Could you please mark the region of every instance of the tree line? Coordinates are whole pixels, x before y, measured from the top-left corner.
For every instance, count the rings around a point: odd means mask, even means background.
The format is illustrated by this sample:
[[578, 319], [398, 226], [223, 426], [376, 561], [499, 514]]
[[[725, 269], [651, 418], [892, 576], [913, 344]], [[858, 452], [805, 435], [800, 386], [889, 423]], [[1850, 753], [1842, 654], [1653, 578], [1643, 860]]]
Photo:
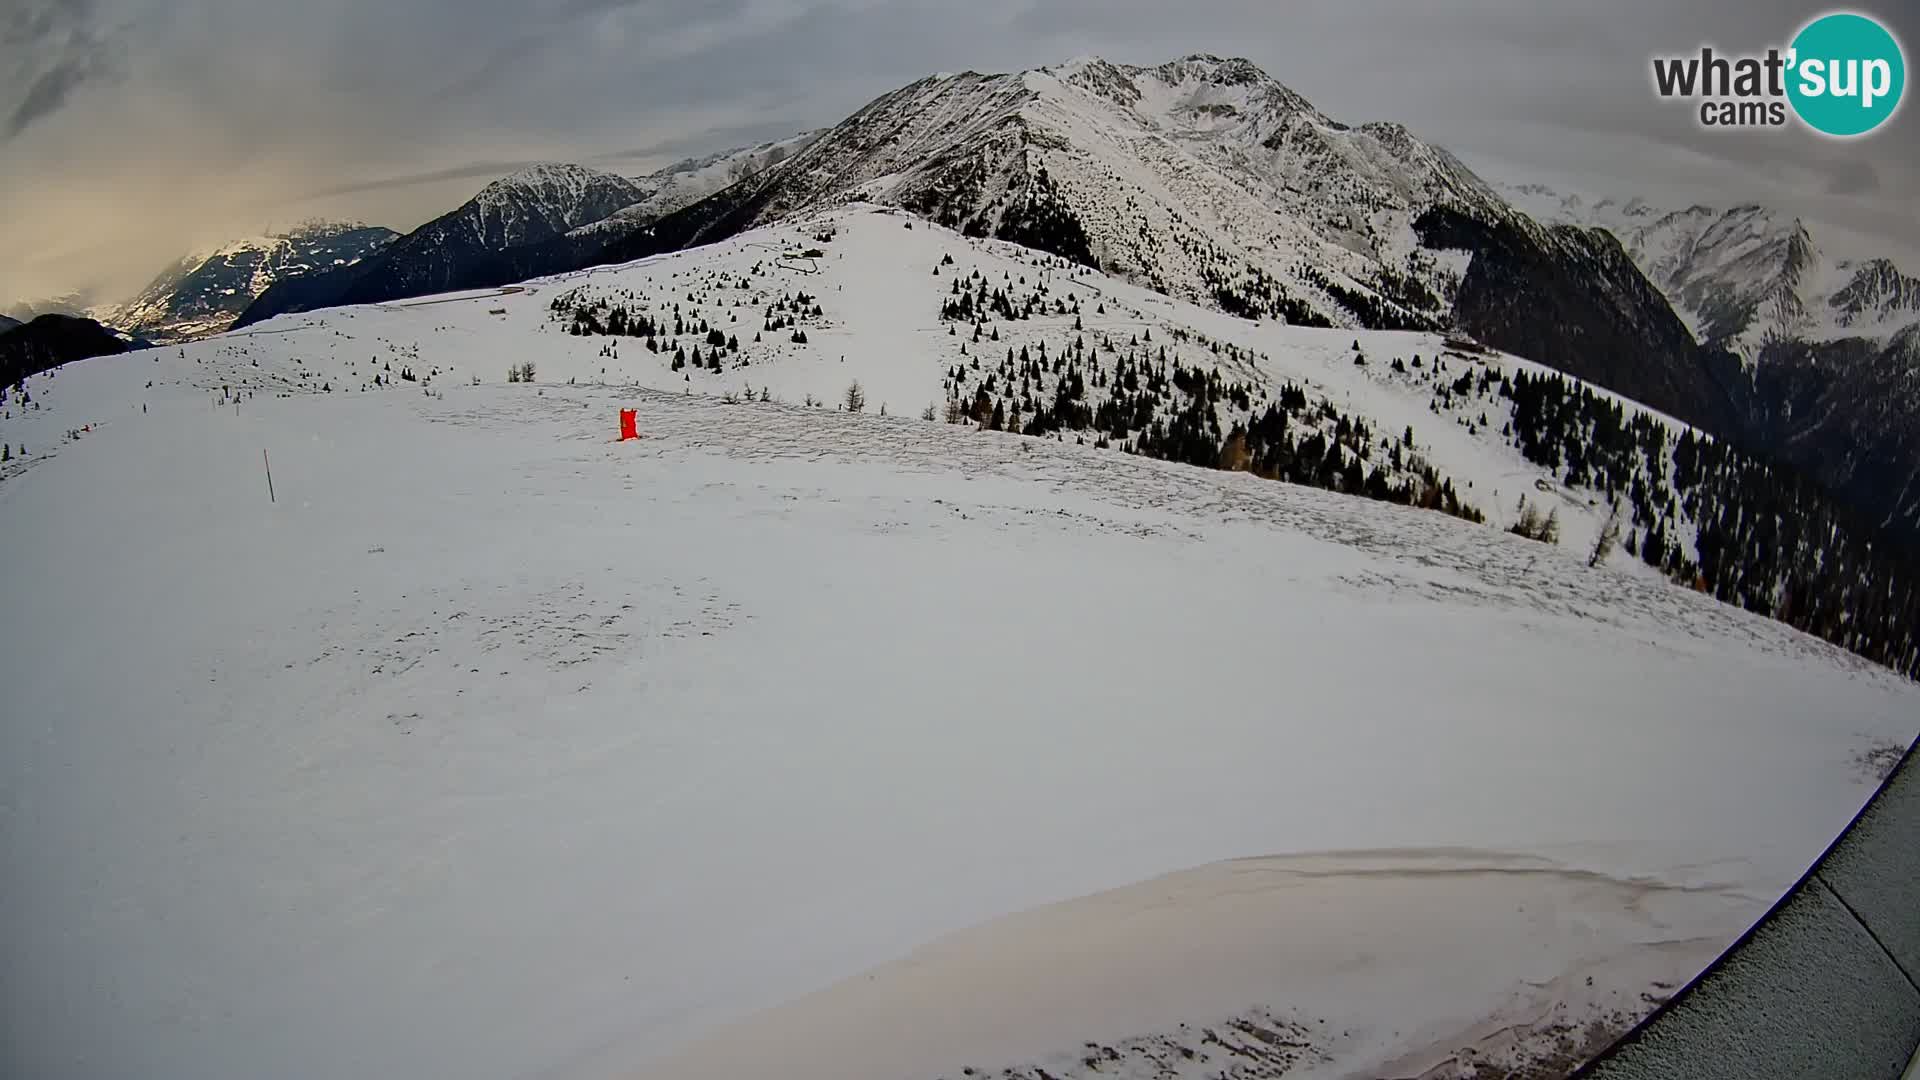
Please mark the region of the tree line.
[[1913, 558], [1824, 494], [1805, 476], [1688, 429], [1673, 437], [1665, 423], [1557, 374], [1519, 373], [1504, 383], [1513, 404], [1510, 438], [1528, 460], [1559, 473], [1569, 486], [1583, 486], [1621, 500], [1630, 510], [1624, 548], [1672, 579], [1721, 600], [1786, 623], [1913, 678], [1920, 677], [1920, 584]]

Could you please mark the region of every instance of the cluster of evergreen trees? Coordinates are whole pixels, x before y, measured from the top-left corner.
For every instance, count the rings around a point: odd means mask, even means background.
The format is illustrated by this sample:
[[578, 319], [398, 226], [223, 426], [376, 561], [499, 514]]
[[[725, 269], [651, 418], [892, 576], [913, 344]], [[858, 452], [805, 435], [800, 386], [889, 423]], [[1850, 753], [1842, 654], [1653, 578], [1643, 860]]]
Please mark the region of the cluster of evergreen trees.
[[[394, 374], [390, 362], [384, 365], [384, 373], [375, 373], [373, 380], [374, 385], [390, 385], [394, 380]], [[420, 381], [410, 366], [403, 365], [397, 376], [400, 381], [416, 382]]]
[[910, 196], [904, 207], [970, 238], [997, 237], [1090, 268], [1099, 269], [1086, 228], [1062, 196], [1058, 183], [1043, 165], [1026, 177], [1013, 176], [1004, 195], [994, 195], [988, 190], [1000, 180], [1000, 170], [990, 166], [997, 154], [968, 154], [950, 164], [939, 183]]
[[599, 311], [592, 309], [575, 310], [568, 332], [577, 336], [605, 336], [651, 338], [661, 335], [661, 328], [647, 315], [632, 316], [623, 306], [613, 306], [605, 311], [604, 320]]
[[1398, 273], [1383, 266], [1375, 275], [1373, 287], [1385, 299], [1413, 313], [1420, 313], [1431, 326], [1435, 321], [1434, 317], [1445, 314], [1446, 306], [1439, 296], [1414, 276]]
[[[710, 322], [700, 314], [701, 295], [689, 292], [685, 309], [678, 301], [657, 316], [627, 305], [640, 301], [630, 290], [604, 298], [580, 287], [555, 297], [548, 305], [555, 318], [565, 324], [570, 335], [641, 339], [650, 352], [667, 356], [672, 371], [680, 372], [690, 367], [717, 373], [725, 370], [730, 356], [739, 367], [748, 365], [739, 337]], [[782, 295], [765, 306], [762, 333], [792, 330], [789, 339], [794, 344], [807, 344], [802, 322], [825, 317], [817, 297], [803, 292]], [[746, 276], [731, 280], [721, 274], [717, 286], [723, 289], [748, 288]], [[617, 352], [603, 348], [602, 355], [618, 359]], [[762, 341], [762, 334], [755, 334], [753, 341]]]
[[[1437, 317], [1408, 310], [1396, 302], [1352, 288], [1328, 276], [1318, 268], [1310, 265], [1302, 265], [1298, 271], [1302, 278], [1324, 291], [1345, 309], [1353, 313], [1364, 328], [1380, 330], [1429, 330], [1438, 327]], [[1416, 282], [1403, 278], [1394, 281], [1404, 295], [1418, 286]]]
[[1332, 323], [1302, 300], [1294, 296], [1276, 279], [1262, 268], [1249, 264], [1240, 276], [1230, 277], [1215, 264], [1210, 263], [1202, 269], [1203, 280], [1218, 305], [1229, 314], [1248, 319], [1273, 318], [1291, 325], [1331, 328]]
[[[824, 314], [815, 297], [803, 292], [791, 295], [783, 294], [780, 299], [768, 305], [764, 313], [763, 332], [774, 332], [795, 328], [801, 318], [819, 318]], [[804, 336], [800, 335], [803, 342]]]
[[1631, 511], [1625, 549], [1677, 581], [1753, 612], [1774, 618], [1912, 677], [1920, 677], [1920, 580], [1914, 558], [1839, 507], [1802, 475], [1690, 430], [1673, 439], [1664, 423], [1560, 376], [1520, 372], [1503, 389], [1513, 400], [1511, 432], [1515, 446], [1531, 461], [1559, 472], [1570, 486], [1583, 486], [1625, 500]]
[[[996, 237], [1030, 248], [1051, 253], [1083, 266], [1098, 269], [1099, 265], [1092, 252], [1090, 239], [1083, 225], [1062, 197], [1054, 180], [1042, 165], [1029, 181], [1026, 191], [1007, 207], [995, 232]], [[962, 232], [972, 236], [985, 235], [985, 222], [975, 218]]]
[[[943, 302], [940, 314], [943, 321], [974, 323], [976, 328], [976, 342], [985, 320], [993, 318], [1009, 321], [1024, 321], [1047, 316], [1061, 317], [1081, 315], [1079, 299], [1075, 297], [1070, 301], [1052, 296], [1044, 279], [1037, 278], [1030, 288], [1024, 273], [1015, 281], [1011, 273], [1004, 274], [1002, 283], [994, 285], [976, 269], [952, 282], [947, 299]], [[939, 264], [933, 269], [936, 277], [942, 272]]]
[[946, 373], [947, 420], [1040, 437], [1074, 435], [1078, 441], [1170, 461], [1230, 470], [1446, 512], [1476, 522], [1485, 520], [1415, 449], [1411, 427], [1398, 437], [1382, 437], [1363, 419], [1346, 415], [1328, 401], [1310, 401], [1302, 388], [1288, 384], [1273, 401], [1253, 385], [1224, 377], [1217, 366], [1193, 364], [1153, 344], [1150, 330], [1120, 347], [1106, 337], [1093, 344], [1081, 333], [1051, 352], [1046, 342], [1007, 348], [1004, 358], [985, 364], [978, 355]]

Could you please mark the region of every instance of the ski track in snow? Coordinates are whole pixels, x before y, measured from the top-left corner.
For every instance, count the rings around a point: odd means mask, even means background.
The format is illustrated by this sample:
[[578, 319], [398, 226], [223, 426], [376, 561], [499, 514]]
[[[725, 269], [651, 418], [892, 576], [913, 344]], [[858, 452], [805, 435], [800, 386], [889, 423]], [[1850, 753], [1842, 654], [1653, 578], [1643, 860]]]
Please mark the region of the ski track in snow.
[[[1443, 1075], [1465, 1046], [1549, 1045], [1643, 1012], [1731, 939], [1803, 870], [1869, 794], [1860, 750], [1914, 737], [1917, 688], [1823, 643], [1645, 575], [1436, 514], [1084, 447], [916, 420], [687, 394], [650, 353], [621, 367], [655, 388], [554, 384], [598, 372], [600, 340], [538, 334], [558, 282], [470, 305], [336, 311], [175, 350], [88, 361], [32, 383], [41, 409], [0, 422], [34, 453], [0, 479], [0, 702], [0, 963], [6, 1072], [35, 1076], [700, 1075], [741, 1060], [793, 1075], [951, 1075], [963, 1066], [1077, 1075], [1204, 1075], [1229, 1058], [1250, 1076]], [[702, 392], [768, 379], [789, 400], [869, 380], [877, 402], [928, 400], [947, 360], [921, 356], [943, 281], [923, 275], [942, 249], [995, 268], [996, 249], [866, 214], [837, 243], [824, 284], [898, 288], [866, 323], [833, 291], [817, 342], [702, 381]], [[1317, 336], [1221, 319], [1203, 325], [1273, 350], [1272, 370], [1352, 398], [1389, 433], [1424, 410], [1424, 392], [1352, 373], [1345, 332]], [[206, 388], [247, 378], [308, 390], [378, 357], [448, 371], [433, 390], [256, 397], [215, 409]], [[1432, 453], [1456, 477], [1531, 490], [1525, 463], [1435, 420]], [[1104, 281], [1115, 328], [1170, 317], [1207, 319]], [[1368, 350], [1434, 352], [1427, 335], [1358, 335]], [[541, 360], [542, 385], [500, 386], [497, 372], [525, 355]], [[608, 271], [608, 283], [702, 265], [692, 257]], [[1296, 891], [1221, 886], [1238, 871], [1303, 883]], [[621, 406], [639, 408], [643, 441], [610, 442]], [[927, 1007], [861, 1026], [887, 1000]], [[700, 257], [750, 263], [765, 253], [725, 247]], [[267, 502], [261, 448], [270, 448], [278, 502]]]

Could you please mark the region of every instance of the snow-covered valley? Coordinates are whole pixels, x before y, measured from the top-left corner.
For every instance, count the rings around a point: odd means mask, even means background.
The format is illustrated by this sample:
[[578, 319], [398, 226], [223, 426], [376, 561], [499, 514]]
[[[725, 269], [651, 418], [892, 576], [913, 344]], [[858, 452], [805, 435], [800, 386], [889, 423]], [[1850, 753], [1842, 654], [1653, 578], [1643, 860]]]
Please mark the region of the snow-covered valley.
[[[702, 249], [494, 293], [288, 316], [192, 345], [89, 360], [28, 380], [32, 402], [9, 401], [0, 440], [28, 452], [1, 465], [0, 833], [7, 1070], [35, 1076], [936, 1076], [1033, 1067], [1124, 1075], [1200, 1075], [1224, 1044], [1294, 1047], [1247, 1075], [1416, 1075], [1518, 1018], [1620, 1022], [1689, 977], [1795, 879], [1872, 790], [1862, 757], [1920, 732], [1915, 685], [1792, 629], [1674, 586], [1635, 558], [1586, 565], [1605, 510], [1502, 442], [1486, 396], [1436, 406], [1436, 387], [1468, 372], [1532, 370], [1512, 357], [1455, 354], [1432, 334], [1310, 330], [1247, 322], [898, 215], [858, 206]], [[956, 368], [1082, 337], [1107, 366], [1135, 335], [1270, 400], [1291, 383], [1429, 461], [1490, 523], [1081, 444], [940, 422]], [[938, 316], [957, 279], [975, 274], [1080, 310], [990, 321], [998, 342]], [[660, 352], [634, 338], [566, 332], [582, 293], [657, 319], [705, 320], [737, 349], [685, 328]], [[1502, 532], [1523, 493], [1560, 511], [1559, 547]], [[638, 408], [643, 440], [614, 442], [618, 409]], [[834, 407], [855, 380], [869, 401], [861, 416]], [[721, 369], [671, 360], [698, 345]]]

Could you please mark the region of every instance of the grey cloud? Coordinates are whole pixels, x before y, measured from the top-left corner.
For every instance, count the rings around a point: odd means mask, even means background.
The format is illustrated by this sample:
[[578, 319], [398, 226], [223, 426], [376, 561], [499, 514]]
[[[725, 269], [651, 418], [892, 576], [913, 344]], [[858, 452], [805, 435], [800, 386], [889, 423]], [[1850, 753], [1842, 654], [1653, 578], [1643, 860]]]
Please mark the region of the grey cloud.
[[707, 129], [699, 134], [666, 139], [644, 145], [595, 154], [588, 160], [606, 163], [646, 160], [652, 161], [673, 160], [702, 156], [720, 149], [731, 149], [784, 139], [800, 133], [791, 124], [775, 121], [750, 123]]
[[532, 159], [476, 162], [438, 170], [349, 182], [316, 189], [306, 193], [306, 197], [312, 199], [325, 199], [346, 195], [367, 193], [455, 180], [478, 178], [494, 179], [514, 172], [536, 162]]
[[1863, 161], [1848, 161], [1836, 166], [1829, 178], [1826, 190], [1828, 194], [1846, 196], [1872, 193], [1879, 190], [1880, 184], [1878, 172], [1870, 163]]
[[830, 125], [872, 98], [941, 69], [1014, 70], [1066, 58], [1033, 41], [998, 41], [990, 52], [979, 48], [982, 35], [998, 35], [988, 4], [964, 5], [935, 0], [899, 0], [861, 9], [819, 3], [780, 21], [744, 30], [710, 52], [663, 57], [647, 65], [647, 103], [657, 106], [697, 105], [723, 93], [736, 99], [788, 106], [804, 102], [816, 110], [792, 130]]
[[24, 73], [37, 72], [23, 88], [0, 93], [0, 102], [12, 98], [0, 141], [9, 141], [61, 110], [78, 91], [90, 84], [114, 83], [121, 75], [121, 49], [117, 30], [97, 24], [93, 0], [48, 0], [38, 6], [19, 9], [0, 32], [0, 63], [17, 78]]
[[9, 115], [5, 128], [5, 137], [9, 139], [17, 136], [34, 123], [58, 111], [75, 91], [89, 82], [111, 77], [112, 70], [97, 52], [88, 51], [61, 59], [36, 79]]
[[570, 18], [623, 10], [640, 12], [651, 24], [668, 27], [687, 22], [715, 22], [735, 18], [747, 8], [747, 0], [563, 0], [556, 13]]
[[576, 23], [617, 12], [635, 18], [648, 29], [684, 29], [689, 26], [708, 25], [738, 18], [747, 10], [747, 0], [565, 0], [549, 15], [492, 50], [480, 64], [435, 92], [436, 99], [457, 98], [504, 87], [519, 72], [529, 71], [535, 63], [547, 60], [558, 49], [579, 43], [582, 30]]
[[511, 70], [536, 58], [553, 39], [545, 33], [530, 33], [519, 37], [497, 49], [475, 69], [433, 93], [436, 100], [464, 97], [499, 85]]
[[37, 5], [24, 3], [12, 13], [0, 27], [0, 46], [31, 45], [39, 44], [72, 27], [84, 27], [90, 22], [94, 8], [93, 0], [45, 0]]

